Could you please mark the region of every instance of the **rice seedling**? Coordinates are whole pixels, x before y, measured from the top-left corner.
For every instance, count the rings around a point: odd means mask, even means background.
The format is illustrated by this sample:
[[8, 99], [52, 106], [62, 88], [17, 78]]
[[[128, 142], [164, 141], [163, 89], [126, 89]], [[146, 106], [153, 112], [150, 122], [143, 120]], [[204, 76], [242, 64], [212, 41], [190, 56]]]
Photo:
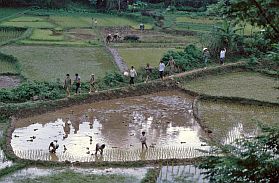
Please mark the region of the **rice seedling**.
[[141, 160], [152, 160], [175, 159], [181, 159], [194, 158], [206, 155], [209, 153], [202, 152], [196, 149], [191, 148], [187, 147], [162, 147], [160, 148], [151, 148], [145, 151], [138, 149], [127, 150], [121, 149], [106, 149], [103, 156], [97, 155], [98, 156], [88, 154], [82, 155], [73, 154], [66, 152], [57, 152], [56, 154], [52, 154], [45, 150], [15, 150], [14, 153], [19, 157], [25, 159], [35, 160], [54, 161], [70, 161], [89, 162], [93, 161], [120, 162], [129, 162]]
[[22, 30], [14, 30], [10, 29], [0, 28], [0, 44], [4, 42], [6, 42], [10, 40], [15, 39], [19, 37], [23, 34], [24, 31]]

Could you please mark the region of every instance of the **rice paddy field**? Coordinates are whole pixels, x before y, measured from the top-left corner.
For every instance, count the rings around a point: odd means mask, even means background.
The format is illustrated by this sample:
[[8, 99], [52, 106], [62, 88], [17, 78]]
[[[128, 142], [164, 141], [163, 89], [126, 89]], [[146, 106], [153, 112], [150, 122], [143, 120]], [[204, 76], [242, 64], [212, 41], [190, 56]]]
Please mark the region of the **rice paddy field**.
[[17, 9], [13, 8], [1, 8], [0, 6], [0, 21], [4, 19], [12, 16], [22, 12], [26, 10], [27, 9], [21, 8], [15, 8]]
[[6, 42], [10, 40], [15, 39], [21, 36], [24, 32], [24, 30], [17, 30], [9, 29], [1, 28], [0, 26], [0, 44], [4, 42]]
[[6, 60], [2, 58], [0, 58], [0, 66], [1, 64], [0, 70], [0, 74], [11, 73], [15, 74], [19, 73], [19, 72], [18, 68], [16, 64]]
[[134, 66], [136, 69], [141, 67], [145, 67], [148, 62], [152, 67], [158, 67], [160, 60], [165, 53], [167, 53], [168, 50], [176, 50], [172, 48], [119, 48], [118, 50], [121, 56], [129, 67]]
[[20, 27], [24, 27], [39, 28], [53, 28], [56, 26], [52, 24], [53, 23], [47, 21], [47, 19], [42, 17], [28, 16], [22, 16], [14, 18], [8, 20], [1, 23], [0, 26]]
[[258, 123], [261, 123], [271, 125], [278, 125], [279, 113], [279, 107], [271, 107], [248, 105], [240, 104], [225, 102], [215, 102], [202, 100], [198, 103], [199, 113], [201, 117], [203, 122], [209, 129], [213, 131], [212, 135], [214, 139], [223, 144], [227, 144], [233, 142], [235, 139], [243, 137], [250, 137], [259, 134]]
[[113, 63], [111, 56], [102, 48], [92, 48], [88, 47], [84, 48], [76, 47], [59, 47], [37, 46], [8, 46], [0, 49], [4, 53], [8, 54], [12, 54], [18, 59], [21, 66], [22, 70], [21, 74], [25, 77], [31, 80], [48, 81], [56, 81], [57, 79], [64, 80], [66, 74], [68, 73], [73, 76], [76, 72], [80, 74], [82, 79], [86, 80], [90, 78], [90, 74], [95, 73], [96, 77], [99, 78], [103, 77], [106, 72], [114, 71], [116, 69]]
[[258, 100], [263, 101], [274, 102], [279, 103], [279, 90], [275, 88], [279, 87], [279, 81], [278, 79], [266, 76], [259, 73], [249, 72], [239, 72], [235, 73], [230, 73], [222, 75], [210, 76], [205, 77], [207, 78], [201, 78], [184, 83], [183, 86], [188, 89], [198, 92], [207, 94], [215, 96], [240, 97]]

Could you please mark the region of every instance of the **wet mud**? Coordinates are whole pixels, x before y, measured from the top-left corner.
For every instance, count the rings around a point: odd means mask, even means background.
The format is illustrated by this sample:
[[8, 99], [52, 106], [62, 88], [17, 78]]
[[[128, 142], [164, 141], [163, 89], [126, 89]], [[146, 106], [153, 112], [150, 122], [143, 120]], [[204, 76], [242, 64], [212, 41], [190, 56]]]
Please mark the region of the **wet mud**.
[[[63, 161], [67, 160], [72, 161], [128, 161], [195, 157], [203, 155], [195, 149], [208, 149], [207, 144], [201, 139], [206, 139], [206, 135], [195, 120], [192, 113], [192, 107], [193, 97], [178, 91], [169, 91], [149, 95], [111, 100], [76, 106], [24, 119], [18, 119], [15, 125], [15, 129], [12, 135], [11, 144], [16, 155], [23, 158], [30, 159], [37, 159], [57, 161]], [[59, 147], [56, 154], [48, 153], [48, 148], [50, 141], [58, 140]], [[146, 132], [148, 150], [141, 150], [140, 136], [142, 131]], [[95, 143], [106, 144], [103, 156], [95, 155]]]

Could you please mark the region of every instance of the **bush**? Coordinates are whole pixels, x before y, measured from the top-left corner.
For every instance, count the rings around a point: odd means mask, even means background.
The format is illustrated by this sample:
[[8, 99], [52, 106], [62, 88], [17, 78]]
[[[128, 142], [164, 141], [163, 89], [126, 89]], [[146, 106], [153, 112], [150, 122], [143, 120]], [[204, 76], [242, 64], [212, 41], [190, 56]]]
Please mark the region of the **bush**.
[[124, 40], [129, 41], [139, 41], [139, 36], [135, 35], [128, 35], [124, 37]]
[[56, 99], [64, 97], [65, 92], [64, 91], [63, 87], [58, 83], [54, 83], [42, 82], [33, 81], [31, 82], [26, 82], [15, 88], [11, 89], [1, 89], [0, 92], [0, 101], [5, 103], [14, 102], [25, 102], [32, 99], [32, 97], [37, 96], [39, 100], [40, 99]]
[[185, 51], [168, 51], [168, 53], [164, 55], [162, 59], [165, 64], [167, 64], [171, 56], [174, 59], [177, 66], [180, 70], [180, 71], [184, 71], [191, 70], [197, 68], [203, 67], [202, 54], [201, 50], [200, 50], [193, 45], [189, 45], [183, 50]]

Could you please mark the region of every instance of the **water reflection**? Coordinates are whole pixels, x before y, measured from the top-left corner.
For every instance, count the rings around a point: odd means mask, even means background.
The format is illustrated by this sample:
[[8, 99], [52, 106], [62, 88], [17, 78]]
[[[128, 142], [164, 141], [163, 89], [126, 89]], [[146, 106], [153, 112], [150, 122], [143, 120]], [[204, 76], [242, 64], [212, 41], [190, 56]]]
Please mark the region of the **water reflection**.
[[[194, 119], [191, 110], [193, 98], [183, 93], [173, 91], [171, 92], [161, 92], [156, 94], [105, 101], [71, 107], [60, 110], [54, 112], [18, 120], [16, 126], [11, 143], [14, 150], [18, 151], [29, 150], [46, 150], [50, 142], [57, 139], [60, 146], [57, 152], [64, 152], [64, 145], [67, 149], [66, 153], [73, 156], [82, 156], [86, 154], [91, 155], [94, 151], [96, 143], [106, 144], [105, 153], [107, 149], [133, 150], [142, 148], [139, 139], [142, 131], [146, 131], [147, 140], [147, 144], [154, 148], [166, 147], [171, 146], [200, 148], [203, 143], [199, 137], [205, 137], [202, 130]], [[31, 137], [36, 137], [31, 141], [29, 141]], [[56, 158], [51, 157], [50, 160], [56, 160]]]

